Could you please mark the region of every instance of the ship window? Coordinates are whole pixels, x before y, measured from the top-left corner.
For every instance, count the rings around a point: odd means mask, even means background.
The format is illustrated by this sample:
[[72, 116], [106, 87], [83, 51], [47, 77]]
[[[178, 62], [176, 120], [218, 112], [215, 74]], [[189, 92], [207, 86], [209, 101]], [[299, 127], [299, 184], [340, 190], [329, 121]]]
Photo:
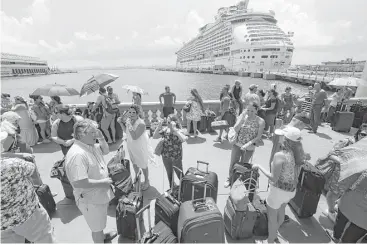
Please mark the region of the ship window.
[[260, 65], [263, 66], [264, 64], [263, 60], [261, 63], [260, 61]]
[[243, 52], [246, 52], [246, 50], [243, 50]]
[[248, 40], [250, 39], [246, 39], [246, 42], [250, 41]]
[[255, 56], [252, 56], [252, 58], [255, 58]]
[[261, 58], [268, 58], [268, 55], [262, 55]]
[[251, 56], [246, 57], [249, 59], [250, 57]]
[[288, 56], [285, 56], [285, 58], [290, 58], [289, 54]]
[[248, 49], [248, 52], [250, 52], [250, 49]]

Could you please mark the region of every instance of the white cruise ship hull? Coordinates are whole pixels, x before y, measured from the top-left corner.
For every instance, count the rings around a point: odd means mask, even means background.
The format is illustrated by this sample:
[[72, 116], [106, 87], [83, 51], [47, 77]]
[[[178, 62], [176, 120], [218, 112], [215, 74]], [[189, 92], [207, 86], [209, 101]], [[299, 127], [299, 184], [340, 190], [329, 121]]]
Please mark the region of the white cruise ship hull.
[[240, 2], [238, 5], [225, 8], [220, 8], [216, 17], [216, 22], [208, 24], [199, 29], [199, 35], [185, 44], [177, 53], [177, 58], [176, 67], [183, 69], [209, 69], [216, 70], [260, 72], [263, 71], [282, 71], [287, 69], [291, 64], [294, 49], [293, 44], [290, 39], [293, 35], [293, 33], [286, 34], [277, 26], [274, 12], [270, 11], [266, 13], [260, 12], [256, 12], [247, 9], [248, 0]]

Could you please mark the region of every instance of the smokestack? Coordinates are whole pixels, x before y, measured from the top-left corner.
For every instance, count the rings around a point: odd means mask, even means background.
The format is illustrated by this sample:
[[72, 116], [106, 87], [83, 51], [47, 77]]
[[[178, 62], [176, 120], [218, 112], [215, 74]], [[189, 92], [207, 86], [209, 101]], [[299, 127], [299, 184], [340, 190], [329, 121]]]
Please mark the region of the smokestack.
[[355, 97], [358, 98], [367, 98], [367, 62], [366, 60], [363, 72], [361, 77], [362, 81], [362, 84], [357, 88]]

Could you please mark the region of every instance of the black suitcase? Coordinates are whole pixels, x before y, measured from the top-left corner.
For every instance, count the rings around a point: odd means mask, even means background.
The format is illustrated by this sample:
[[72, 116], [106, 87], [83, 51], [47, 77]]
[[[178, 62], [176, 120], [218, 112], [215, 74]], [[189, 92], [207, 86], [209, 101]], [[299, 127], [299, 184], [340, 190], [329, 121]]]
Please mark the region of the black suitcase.
[[[155, 204], [155, 224], [157, 224], [161, 221], [162, 221], [172, 230], [175, 235], [177, 235], [177, 225], [178, 221], [179, 209], [181, 204], [179, 200], [180, 200], [180, 196], [179, 194], [176, 198], [174, 187], [172, 184], [172, 188], [157, 198]], [[181, 170], [174, 166], [172, 167], [175, 168], [181, 171], [181, 175], [180, 180], [181, 182], [182, 176], [183, 174]], [[174, 180], [175, 172], [173, 172], [172, 177], [172, 183], [174, 183]], [[179, 188], [180, 184], [178, 187]]]
[[[138, 243], [177, 243], [177, 238], [173, 233], [171, 229], [162, 221], [158, 222], [152, 229], [151, 224], [150, 204], [149, 204], [143, 208], [136, 214], [137, 232]], [[143, 220], [142, 215], [145, 210], [148, 210], [148, 226], [149, 230], [142, 235], [140, 224], [141, 224]]]
[[117, 230], [118, 234], [124, 237], [131, 239], [135, 241], [137, 238], [137, 230], [136, 215], [138, 211], [142, 208], [143, 204], [143, 199], [140, 182], [141, 169], [136, 177], [135, 186], [135, 191], [131, 192], [126, 196], [121, 197], [118, 202], [116, 209], [116, 222]]
[[[233, 167], [232, 173], [230, 178], [230, 182], [231, 186], [238, 178], [240, 178], [246, 183], [245, 185], [248, 190], [252, 190], [256, 189], [258, 182], [259, 176], [259, 172], [252, 169], [252, 165], [248, 163], [235, 163]], [[251, 191], [249, 195], [249, 198], [251, 202], [252, 202], [255, 192], [256, 191]]]
[[313, 216], [316, 212], [318, 205], [321, 193], [317, 194], [305, 188], [303, 188], [299, 186], [297, 186], [296, 193], [294, 198], [290, 200], [289, 204], [290, 206], [296, 213], [299, 218], [307, 218]]
[[260, 200], [257, 200], [252, 203], [257, 213], [257, 217], [253, 230], [253, 234], [256, 236], [268, 236], [268, 223], [267, 212], [266, 201], [262, 200], [258, 199]]
[[350, 132], [350, 130], [353, 124], [354, 118], [354, 114], [355, 113], [351, 112], [339, 111], [341, 112], [336, 112], [334, 118], [334, 123], [332, 129], [333, 130], [339, 132]]
[[[218, 184], [218, 178], [216, 173], [208, 171], [208, 167], [209, 163], [204, 162], [200, 161], [197, 161], [197, 168], [190, 167], [182, 179], [181, 184], [181, 201], [184, 202], [192, 199], [192, 187], [194, 182], [201, 182], [201, 184], [195, 188], [195, 192], [194, 199], [202, 198], [204, 191], [204, 186], [207, 188], [206, 193], [207, 197], [212, 197], [216, 203], [217, 198]], [[206, 164], [206, 172], [199, 170], [199, 164]], [[204, 185], [205, 181], [206, 185]]]
[[325, 183], [325, 179], [322, 174], [321, 171], [314, 166], [308, 162], [306, 162], [306, 163], [302, 165], [299, 176], [298, 181], [298, 185], [299, 183], [301, 187], [306, 189], [316, 194], [317, 194], [321, 193], [324, 188]]
[[55, 212], [56, 210], [56, 204], [51, 192], [51, 191], [48, 185], [44, 184], [40, 186], [35, 186], [35, 191], [38, 197], [40, 202], [44, 208], [45, 208], [51, 218], [51, 214]]

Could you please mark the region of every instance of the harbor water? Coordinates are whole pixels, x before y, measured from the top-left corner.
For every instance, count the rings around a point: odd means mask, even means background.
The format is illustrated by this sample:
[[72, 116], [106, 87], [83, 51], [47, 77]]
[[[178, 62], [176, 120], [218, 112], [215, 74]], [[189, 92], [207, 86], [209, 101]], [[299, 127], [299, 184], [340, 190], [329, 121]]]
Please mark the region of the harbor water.
[[[204, 100], [219, 100], [219, 94], [224, 85], [229, 84], [233, 86], [235, 80], [240, 80], [244, 89], [244, 93], [247, 93], [249, 85], [254, 84], [258, 84], [260, 89], [268, 90], [271, 83], [276, 83], [278, 87], [278, 92], [283, 92], [287, 86], [292, 86], [294, 94], [301, 94], [307, 92], [307, 87], [301, 85], [280, 81], [269, 81], [259, 78], [241, 77], [237, 76], [193, 73], [174, 72], [168, 71], [159, 71], [152, 69], [126, 69], [122, 70], [89, 70], [79, 71], [78, 73], [49, 75], [29, 77], [17, 77], [2, 79], [1, 84], [2, 93], [8, 93], [13, 97], [17, 95], [23, 96], [27, 100], [29, 100], [29, 96], [35, 89], [48, 84], [56, 83], [66, 85], [74, 88], [79, 91], [85, 82], [94, 75], [102, 73], [108, 73], [120, 76], [117, 80], [111, 84], [117, 94], [122, 102], [131, 102], [133, 96], [121, 87], [124, 85], [137, 85], [149, 93], [141, 98], [143, 102], [157, 102], [159, 96], [167, 85], [171, 87], [171, 91], [175, 93], [178, 100], [186, 100], [190, 95], [190, 89], [196, 88]], [[79, 96], [67, 97], [62, 97], [62, 102], [70, 104], [84, 104], [90, 101], [95, 101], [98, 93], [80, 97]], [[46, 102], [50, 98], [45, 98]]]

